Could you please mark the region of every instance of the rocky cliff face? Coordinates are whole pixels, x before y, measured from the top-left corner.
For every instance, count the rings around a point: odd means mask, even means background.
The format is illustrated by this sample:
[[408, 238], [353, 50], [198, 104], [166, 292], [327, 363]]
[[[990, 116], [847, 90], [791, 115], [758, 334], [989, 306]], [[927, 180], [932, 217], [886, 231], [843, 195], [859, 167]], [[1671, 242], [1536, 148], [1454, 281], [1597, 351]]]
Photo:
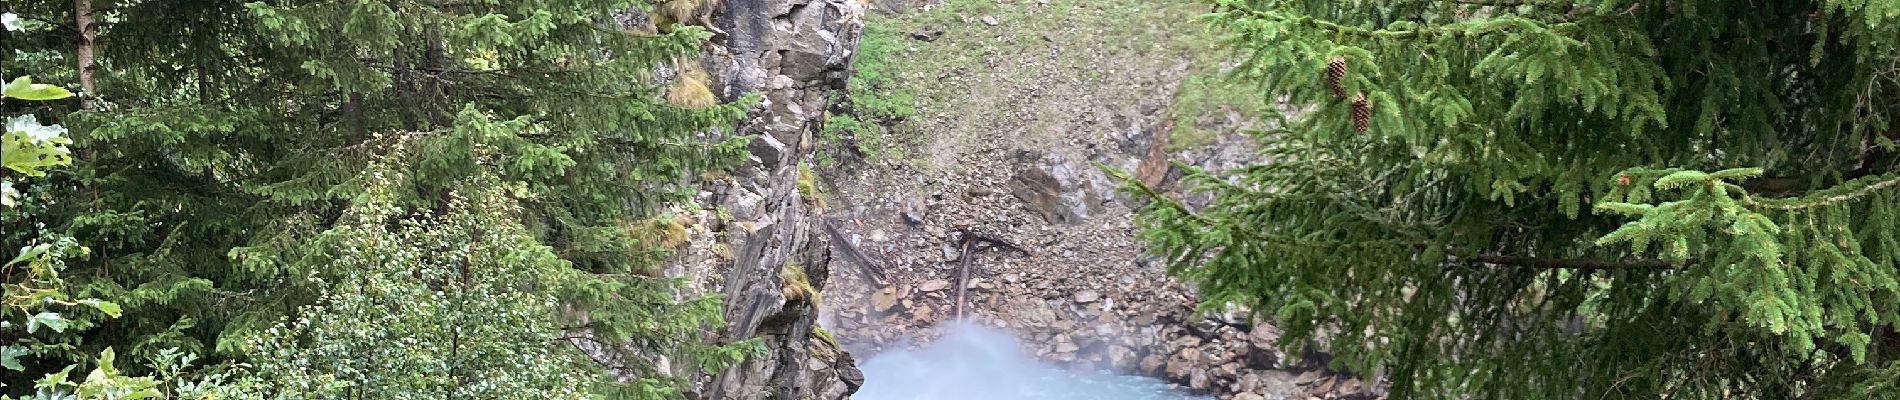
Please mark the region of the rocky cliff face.
[[830, 273], [831, 256], [816, 203], [799, 194], [800, 162], [812, 156], [813, 139], [832, 93], [845, 87], [860, 30], [863, 7], [854, 0], [717, 0], [711, 19], [718, 31], [700, 59], [712, 76], [711, 90], [726, 102], [754, 93], [762, 94], [762, 102], [728, 134], [748, 138], [750, 157], [743, 166], [706, 182], [694, 200], [704, 208], [688, 218], [705, 223], [667, 271], [670, 276], [688, 278], [697, 294], [719, 294], [725, 298], [724, 314], [729, 325], [713, 339], [726, 343], [753, 338], [761, 339], [768, 352], [720, 372], [696, 377], [696, 399], [844, 399], [863, 383], [851, 357], [823, 335], [814, 335], [817, 302]]

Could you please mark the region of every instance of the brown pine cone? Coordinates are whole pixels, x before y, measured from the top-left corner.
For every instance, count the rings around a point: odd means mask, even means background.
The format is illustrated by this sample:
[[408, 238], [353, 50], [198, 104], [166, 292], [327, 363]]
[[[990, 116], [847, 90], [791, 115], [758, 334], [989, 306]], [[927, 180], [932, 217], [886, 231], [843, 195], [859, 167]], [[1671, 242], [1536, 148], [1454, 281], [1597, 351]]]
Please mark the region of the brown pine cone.
[[1326, 82], [1336, 98], [1345, 98], [1345, 88], [1343, 82], [1348, 70], [1347, 60], [1340, 56], [1335, 56], [1329, 61], [1326, 78]]
[[1363, 133], [1367, 131], [1369, 127], [1370, 111], [1370, 106], [1368, 101], [1364, 92], [1359, 92], [1353, 100], [1350, 109], [1352, 120], [1354, 130], [1358, 133]]

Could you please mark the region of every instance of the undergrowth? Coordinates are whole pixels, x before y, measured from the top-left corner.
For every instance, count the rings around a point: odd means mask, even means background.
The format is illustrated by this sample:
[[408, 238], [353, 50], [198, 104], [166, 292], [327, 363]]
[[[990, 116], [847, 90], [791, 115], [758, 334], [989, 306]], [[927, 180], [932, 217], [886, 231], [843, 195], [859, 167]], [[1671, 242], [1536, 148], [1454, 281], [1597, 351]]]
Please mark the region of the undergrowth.
[[[828, 113], [819, 137], [832, 150], [854, 150], [872, 163], [908, 158], [908, 146], [897, 139], [907, 126], [906, 121], [917, 114], [913, 92], [897, 83], [892, 63], [897, 61], [903, 48], [902, 35], [881, 24], [871, 23], [864, 27], [854, 65], [855, 73], [846, 91], [833, 101], [839, 106], [833, 108], [838, 112]], [[821, 165], [833, 165], [836, 161], [833, 152], [820, 152], [817, 159]]]

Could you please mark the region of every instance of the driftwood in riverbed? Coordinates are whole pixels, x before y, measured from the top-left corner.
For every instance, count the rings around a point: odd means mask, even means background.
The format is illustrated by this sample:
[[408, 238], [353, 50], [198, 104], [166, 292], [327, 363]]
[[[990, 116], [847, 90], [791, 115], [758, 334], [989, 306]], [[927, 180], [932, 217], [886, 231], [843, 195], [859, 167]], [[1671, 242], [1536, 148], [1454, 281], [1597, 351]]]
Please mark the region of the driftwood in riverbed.
[[889, 280], [882, 267], [867, 255], [862, 252], [853, 244], [836, 228], [831, 220], [827, 219], [823, 224], [824, 229], [830, 237], [834, 246], [842, 252], [872, 278], [878, 286], [885, 285]]
[[974, 257], [971, 250], [979, 243], [988, 243], [992, 249], [1007, 249], [1021, 254], [1026, 257], [1031, 255], [1029, 252], [1004, 240], [978, 234], [965, 227], [956, 228], [959, 232], [960, 264], [958, 278], [955, 285], [956, 289], [956, 296], [954, 306], [954, 319], [962, 320], [967, 288], [967, 284], [971, 261]]

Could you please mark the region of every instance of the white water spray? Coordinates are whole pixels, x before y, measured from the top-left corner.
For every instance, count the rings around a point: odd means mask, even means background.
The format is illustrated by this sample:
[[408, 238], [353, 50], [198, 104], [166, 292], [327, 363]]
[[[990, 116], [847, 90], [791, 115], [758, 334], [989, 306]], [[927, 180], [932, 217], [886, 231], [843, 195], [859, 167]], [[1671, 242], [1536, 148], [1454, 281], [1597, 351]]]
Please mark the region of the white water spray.
[[920, 351], [892, 350], [879, 354], [859, 366], [865, 375], [865, 385], [852, 398], [862, 400], [1179, 400], [1197, 399], [1172, 389], [1165, 383], [1151, 378], [1118, 376], [1102, 373], [1071, 372], [1040, 362], [1021, 352], [1018, 343], [1005, 333], [963, 322], [957, 322], [946, 328], [948, 334]]

